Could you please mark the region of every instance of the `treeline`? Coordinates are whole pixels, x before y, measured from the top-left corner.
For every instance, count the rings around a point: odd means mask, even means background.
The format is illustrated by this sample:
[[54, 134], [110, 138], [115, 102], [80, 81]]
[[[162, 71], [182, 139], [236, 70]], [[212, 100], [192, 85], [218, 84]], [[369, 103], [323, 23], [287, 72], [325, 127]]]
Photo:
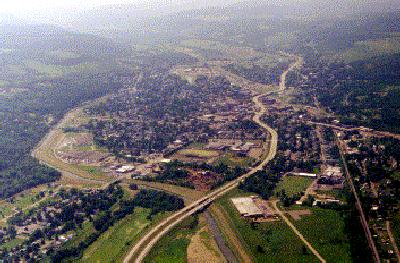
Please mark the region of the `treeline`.
[[49, 122], [49, 118], [55, 121], [60, 120], [65, 113], [72, 108], [86, 101], [103, 96], [120, 88], [124, 85], [128, 85], [132, 77], [130, 74], [100, 74], [84, 77], [75, 77], [49, 81], [48, 87], [39, 87], [6, 97], [0, 97], [0, 150], [0, 194], [0, 198], [7, 198], [14, 194], [37, 185], [58, 180], [61, 174], [51, 168], [41, 165], [30, 156], [32, 150], [46, 134], [51, 126]]

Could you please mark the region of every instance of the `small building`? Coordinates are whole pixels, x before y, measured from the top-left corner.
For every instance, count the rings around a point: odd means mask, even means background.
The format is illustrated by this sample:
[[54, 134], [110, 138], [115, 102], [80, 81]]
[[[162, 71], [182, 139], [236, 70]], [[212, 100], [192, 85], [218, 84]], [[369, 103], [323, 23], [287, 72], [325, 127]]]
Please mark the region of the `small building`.
[[122, 166], [115, 171], [118, 173], [126, 173], [134, 171], [135, 167], [131, 165], [126, 165]]

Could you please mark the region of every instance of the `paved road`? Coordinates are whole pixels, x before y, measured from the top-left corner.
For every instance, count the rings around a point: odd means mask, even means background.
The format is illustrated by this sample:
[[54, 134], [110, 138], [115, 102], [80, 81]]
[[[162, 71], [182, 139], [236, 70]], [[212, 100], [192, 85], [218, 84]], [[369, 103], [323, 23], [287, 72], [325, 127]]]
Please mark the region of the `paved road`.
[[371, 136], [382, 137], [389, 137], [400, 140], [400, 134], [375, 130], [371, 129], [372, 128], [360, 127], [343, 127], [339, 125], [327, 123], [316, 122], [310, 121], [305, 122], [308, 124], [313, 124], [330, 128], [342, 131], [358, 131], [362, 132]]
[[368, 241], [369, 246], [372, 253], [373, 259], [375, 263], [380, 263], [380, 257], [372, 237], [372, 235], [368, 225], [368, 223], [365, 217], [360, 199], [359, 198], [356, 190], [351, 176], [348, 170], [347, 164], [343, 153], [345, 151], [344, 150], [337, 137], [336, 135], [335, 137], [337, 143], [344, 168], [345, 172], [346, 178], [349, 184], [354, 197], [355, 197], [355, 205], [360, 215], [360, 217], [361, 223], [367, 239]]
[[[295, 63], [291, 64], [288, 69], [284, 72], [282, 73], [280, 82], [279, 87], [280, 92], [286, 88], [286, 78], [288, 73], [296, 68], [300, 68], [303, 63], [303, 58], [298, 56], [294, 56], [296, 60]], [[285, 55], [293, 57], [292, 55], [288, 54]]]
[[285, 222], [293, 231], [301, 240], [311, 251], [322, 263], [326, 263], [326, 260], [323, 258], [322, 257], [317, 250], [312, 247], [312, 246], [304, 237], [296, 228], [284, 214], [278, 207], [277, 204], [278, 200], [276, 200], [272, 202], [274, 208], [277, 212], [283, 219]]
[[[278, 136], [277, 132], [261, 121], [261, 116], [266, 113], [266, 108], [260, 100], [261, 97], [268, 94], [262, 94], [253, 97], [253, 102], [259, 110], [255, 114], [252, 120], [265, 129], [270, 135], [268, 155], [266, 157], [259, 165], [251, 169], [251, 171], [230, 182], [215, 190], [199, 200], [175, 213], [161, 222], [149, 232], [141, 238], [130, 251], [122, 262], [127, 263], [132, 261], [134, 256], [136, 255], [135, 262], [140, 263], [145, 258], [152, 248], [162, 236], [166, 234], [173, 228], [189, 216], [194, 214], [206, 208], [210, 203], [219, 198], [229, 191], [237, 187], [238, 184], [248, 177], [249, 177], [257, 172], [262, 170], [265, 165], [276, 156], [277, 148]], [[298, 57], [294, 63], [282, 74], [279, 88], [279, 92], [285, 89], [286, 77], [287, 73], [302, 64], [302, 59]]]

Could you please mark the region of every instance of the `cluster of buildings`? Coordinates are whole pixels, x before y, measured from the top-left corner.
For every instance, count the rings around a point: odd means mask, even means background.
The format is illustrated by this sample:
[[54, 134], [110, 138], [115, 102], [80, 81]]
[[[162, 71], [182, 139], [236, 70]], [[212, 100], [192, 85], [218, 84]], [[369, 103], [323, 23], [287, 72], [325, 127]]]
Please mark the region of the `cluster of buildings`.
[[133, 93], [129, 91], [124, 91], [108, 99], [107, 103], [96, 106], [87, 111], [94, 117], [89, 128], [95, 135], [95, 140], [101, 145], [122, 156], [130, 155], [136, 158], [144, 158], [150, 154], [159, 153], [168, 155], [195, 141], [203, 142], [214, 137], [222, 137], [232, 139], [247, 136], [253, 138], [257, 135], [245, 134], [231, 128], [236, 121], [251, 117], [252, 111], [252, 104], [249, 94], [234, 87], [228, 82], [221, 78], [213, 79], [199, 79], [192, 86], [176, 77], [169, 76], [159, 79], [147, 79], [137, 85], [137, 91]]

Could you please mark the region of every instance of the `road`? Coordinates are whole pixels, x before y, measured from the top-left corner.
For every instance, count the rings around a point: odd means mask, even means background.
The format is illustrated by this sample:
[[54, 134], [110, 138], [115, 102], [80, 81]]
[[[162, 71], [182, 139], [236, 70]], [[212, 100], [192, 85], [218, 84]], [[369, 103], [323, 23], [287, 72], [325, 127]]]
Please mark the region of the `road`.
[[[265, 114], [267, 109], [260, 100], [261, 97], [269, 94], [262, 94], [253, 97], [252, 101], [258, 109], [253, 116], [253, 120], [268, 132], [270, 136], [268, 156], [257, 166], [252, 168], [249, 172], [213, 191], [194, 203], [180, 210], [162, 221], [139, 240], [126, 256], [123, 262], [127, 263], [133, 260], [138, 263], [143, 261], [143, 260], [158, 241], [174, 227], [180, 223], [186, 218], [206, 208], [210, 203], [219, 198], [228, 192], [236, 188], [238, 184], [248, 177], [264, 169], [262, 168], [270, 162], [276, 155], [277, 149], [278, 136], [277, 132], [270, 127], [265, 123], [261, 121], [261, 117]], [[280, 92], [285, 89], [286, 77], [288, 72], [299, 66], [302, 62], [301, 58], [297, 57], [296, 62], [289, 66], [289, 68], [282, 74], [279, 89]]]
[[326, 127], [342, 131], [358, 131], [374, 137], [389, 137], [400, 140], [400, 134], [375, 130], [374, 130], [370, 128], [360, 127], [344, 127], [336, 124], [324, 123], [318, 122], [309, 121], [305, 122], [308, 124], [312, 124]]
[[[300, 68], [303, 63], [303, 58], [298, 56], [295, 56], [296, 61], [292, 64], [289, 67], [286, 71], [282, 73], [280, 82], [279, 87], [280, 92], [286, 88], [286, 78], [288, 73], [296, 68]], [[287, 56], [291, 56], [292, 55], [286, 54]]]
[[397, 261], [400, 262], [400, 253], [394, 237], [390, 226], [390, 221], [386, 221], [386, 226], [388, 233], [389, 238], [392, 245], [397, 258]]
[[344, 150], [337, 136], [335, 136], [344, 168], [345, 172], [346, 178], [350, 186], [352, 192], [355, 199], [355, 205], [360, 215], [360, 217], [361, 223], [367, 239], [373, 258], [374, 262], [376, 263], [380, 263], [380, 257], [372, 237], [371, 231], [370, 231], [367, 220], [366, 220], [365, 216], [360, 199], [359, 198], [351, 176], [348, 170], [347, 164], [343, 153], [345, 151]]
[[277, 204], [278, 200], [276, 200], [272, 202], [274, 208], [278, 214], [282, 217], [285, 222], [292, 230], [301, 240], [311, 251], [322, 263], [326, 263], [326, 260], [323, 258], [322, 257], [317, 250], [315, 250], [312, 246], [304, 237], [296, 228], [284, 214], [278, 207]]

